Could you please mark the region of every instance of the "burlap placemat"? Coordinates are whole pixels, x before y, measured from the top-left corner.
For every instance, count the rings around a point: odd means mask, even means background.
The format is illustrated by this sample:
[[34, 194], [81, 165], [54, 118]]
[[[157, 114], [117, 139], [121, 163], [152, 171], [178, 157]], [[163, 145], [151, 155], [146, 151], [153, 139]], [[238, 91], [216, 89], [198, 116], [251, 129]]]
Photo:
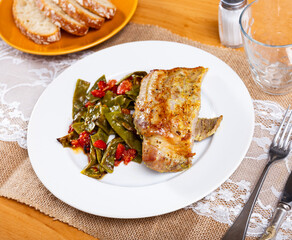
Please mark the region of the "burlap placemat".
[[[0, 195], [9, 198], [19, 201], [33, 207], [47, 215], [73, 226], [91, 235], [100, 239], [183, 239], [212, 240], [221, 238], [228, 227], [227, 225], [217, 222], [211, 218], [198, 215], [191, 210], [180, 210], [160, 216], [143, 219], [124, 220], [99, 217], [82, 212], [71, 207], [54, 197], [42, 184], [36, 176], [30, 164], [27, 151], [19, 147], [17, 143], [5, 142], [0, 142]], [[174, 34], [166, 30], [155, 26], [141, 25], [131, 23], [125, 27], [122, 31], [106, 42], [92, 49], [95, 51], [118, 44], [128, 42], [146, 40], [162, 40], [173, 41], [188, 44], [204, 50], [218, 57], [224, 61], [237, 72], [247, 87], [253, 99], [269, 100], [277, 102], [286, 107], [292, 99], [292, 94], [281, 96], [272, 96], [265, 94], [258, 89], [253, 82], [250, 74], [249, 67], [243, 52], [201, 44]]]

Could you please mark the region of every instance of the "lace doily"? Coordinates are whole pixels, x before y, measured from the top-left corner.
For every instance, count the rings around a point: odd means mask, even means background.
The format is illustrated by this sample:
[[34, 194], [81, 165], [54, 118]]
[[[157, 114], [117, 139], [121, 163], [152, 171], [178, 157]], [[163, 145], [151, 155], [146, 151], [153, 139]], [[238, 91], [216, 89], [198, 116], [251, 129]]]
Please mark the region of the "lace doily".
[[59, 75], [66, 68], [78, 60], [94, 52], [89, 50], [62, 56], [49, 57], [43, 56], [42, 57], [24, 53], [12, 48], [1, 40], [0, 41], [0, 71], [1, 75], [0, 86], [0, 140], [7, 141], [17, 141], [22, 148], [26, 148], [26, 140], [27, 124], [34, 105], [39, 97], [51, 81]]
[[[10, 47], [0, 39], [0, 71], [1, 75], [0, 88], [0, 140], [5, 141], [16, 141], [22, 149], [27, 147], [26, 142], [27, 124], [34, 105], [41, 94], [51, 81], [65, 69], [76, 61], [94, 52], [88, 50], [68, 55], [52, 57], [36, 56], [23, 53]], [[267, 160], [269, 146], [272, 138], [277, 130], [279, 122], [283, 115], [284, 109], [275, 102], [254, 100], [255, 118], [255, 131], [250, 148], [245, 158], [240, 166], [232, 176], [219, 188], [201, 200], [185, 208], [186, 209], [191, 209], [198, 214], [211, 217], [217, 221], [231, 225], [234, 220], [241, 210], [243, 205], [247, 200], [254, 185], [257, 181], [260, 174]], [[290, 157], [272, 167], [263, 187], [254, 211], [252, 215], [248, 231], [248, 235], [257, 237], [261, 235], [266, 227], [272, 215], [286, 179], [292, 168], [291, 154]], [[290, 213], [283, 224], [277, 237], [277, 240], [284, 240], [292, 239], [292, 214]]]
[[[267, 161], [268, 155], [268, 150], [274, 135], [277, 131], [281, 120], [285, 111], [281, 106], [274, 102], [266, 101], [254, 100], [255, 120], [255, 127], [254, 134], [250, 148], [241, 165], [229, 179], [215, 191], [210, 194], [200, 201], [189, 206], [185, 209], [191, 209], [198, 214], [211, 217], [217, 221], [231, 225], [241, 211], [244, 204], [247, 200], [263, 169]], [[287, 178], [292, 168], [291, 154], [285, 160], [274, 165], [270, 170], [261, 191], [253, 213], [252, 214], [247, 235], [257, 237], [261, 236], [268, 225]], [[292, 215], [290, 211], [276, 238], [278, 240], [292, 240]]]

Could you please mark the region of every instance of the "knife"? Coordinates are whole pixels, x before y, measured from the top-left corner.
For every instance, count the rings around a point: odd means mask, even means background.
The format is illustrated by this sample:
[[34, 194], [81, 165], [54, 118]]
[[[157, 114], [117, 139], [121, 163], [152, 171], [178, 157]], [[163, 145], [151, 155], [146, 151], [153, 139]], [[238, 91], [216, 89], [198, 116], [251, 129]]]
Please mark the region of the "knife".
[[262, 237], [261, 236], [260, 240], [270, 240], [275, 239], [277, 233], [287, 214], [291, 209], [292, 207], [292, 171], [285, 185], [283, 193], [275, 211], [271, 222], [269, 226], [266, 230]]

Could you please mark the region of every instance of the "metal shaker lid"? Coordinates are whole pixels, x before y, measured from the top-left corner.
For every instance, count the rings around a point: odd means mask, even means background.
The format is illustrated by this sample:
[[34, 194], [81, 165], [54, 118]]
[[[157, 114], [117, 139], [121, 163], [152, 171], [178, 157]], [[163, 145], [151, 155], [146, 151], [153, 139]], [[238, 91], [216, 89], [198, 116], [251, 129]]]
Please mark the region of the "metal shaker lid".
[[243, 7], [247, 4], [247, 0], [221, 0], [221, 4], [223, 8], [230, 10], [235, 10], [239, 9]]

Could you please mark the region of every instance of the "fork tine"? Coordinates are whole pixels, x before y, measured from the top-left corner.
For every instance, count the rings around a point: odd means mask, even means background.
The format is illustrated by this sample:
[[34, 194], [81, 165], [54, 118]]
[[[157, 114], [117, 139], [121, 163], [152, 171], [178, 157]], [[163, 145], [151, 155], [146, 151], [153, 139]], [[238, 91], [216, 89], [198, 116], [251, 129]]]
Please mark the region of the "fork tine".
[[287, 109], [283, 119], [279, 128], [272, 142], [272, 145], [276, 145], [276, 143], [278, 140], [282, 129], [285, 122], [286, 118], [287, 117], [290, 106], [290, 104]]
[[[288, 127], [290, 124], [291, 119], [292, 115], [292, 111], [290, 111], [290, 115], [286, 125], [281, 136], [280, 140], [279, 141], [279, 145], [278, 145], [281, 149], [284, 145], [285, 147], [284, 143], [284, 139], [286, 135], [286, 133], [288, 129]], [[287, 135], [286, 140], [289, 139], [289, 135], [288, 137]]]
[[289, 145], [289, 143], [292, 132], [292, 121], [291, 123], [292, 111], [291, 113], [288, 124], [287, 123], [287, 127], [289, 123], [290, 125], [289, 131], [288, 133], [283, 146], [284, 146], [285, 149], [288, 149], [292, 147], [292, 140]]

